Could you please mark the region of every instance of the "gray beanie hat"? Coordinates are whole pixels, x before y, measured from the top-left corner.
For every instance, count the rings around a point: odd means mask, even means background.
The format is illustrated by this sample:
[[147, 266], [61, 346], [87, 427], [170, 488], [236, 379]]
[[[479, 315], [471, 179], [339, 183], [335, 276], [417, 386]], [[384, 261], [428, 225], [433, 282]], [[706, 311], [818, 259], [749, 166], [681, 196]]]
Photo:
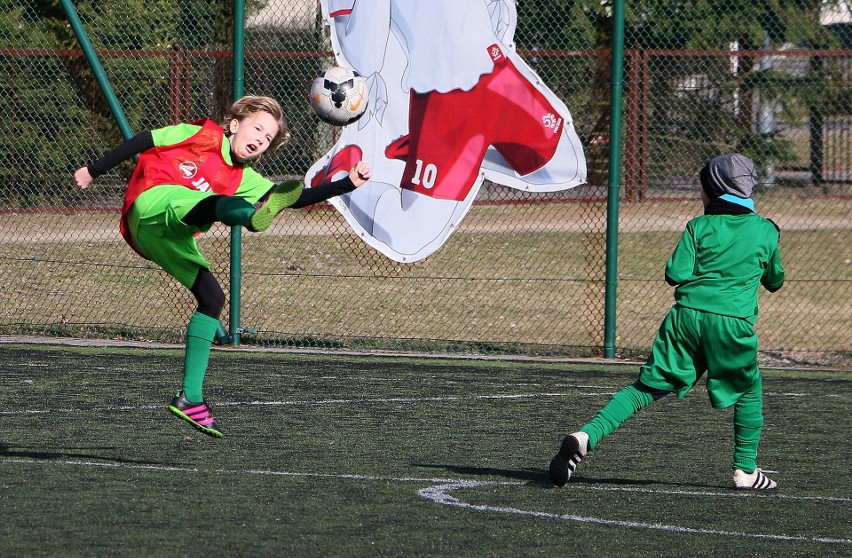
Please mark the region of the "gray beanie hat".
[[740, 154], [727, 154], [718, 156], [710, 160], [700, 172], [700, 181], [703, 189], [709, 198], [714, 199], [726, 194], [730, 194], [744, 199], [751, 198], [754, 188], [758, 182], [758, 173], [754, 162], [749, 158]]

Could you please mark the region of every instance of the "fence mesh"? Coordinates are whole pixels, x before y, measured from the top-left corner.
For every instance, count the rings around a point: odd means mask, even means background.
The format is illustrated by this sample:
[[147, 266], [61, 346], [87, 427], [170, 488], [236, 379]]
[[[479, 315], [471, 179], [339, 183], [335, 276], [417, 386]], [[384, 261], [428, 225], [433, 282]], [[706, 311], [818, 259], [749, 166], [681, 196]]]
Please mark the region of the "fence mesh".
[[[774, 364], [850, 366], [850, 207], [852, 176], [852, 16], [842, 2], [780, 2], [726, 3], [638, 2], [628, 5], [624, 59], [618, 263], [617, 350], [622, 357], [644, 355], [673, 296], [662, 279], [663, 267], [688, 219], [701, 213], [696, 172], [709, 157], [722, 152], [742, 151], [759, 162], [764, 180], [756, 195], [757, 210], [780, 224], [787, 283], [778, 294], [761, 296], [761, 359]], [[485, 182], [473, 207], [444, 247], [424, 261], [407, 265], [394, 263], [362, 242], [329, 204], [285, 212], [266, 233], [242, 234], [241, 343], [248, 344], [364, 349], [514, 353], [556, 356], [601, 355], [603, 342], [612, 37], [609, 3], [518, 2], [517, 51], [570, 108], [589, 163], [589, 184], [555, 194], [529, 194]], [[0, 265], [4, 278], [0, 331], [180, 340], [195, 300], [174, 280], [127, 248], [117, 231], [118, 212], [131, 163], [112, 170], [85, 192], [74, 187], [72, 173], [123, 141], [122, 134], [62, 10], [53, 2], [22, 0], [0, 9], [0, 104], [4, 110], [0, 151]], [[121, 3], [86, 1], [75, 5], [133, 132], [206, 117], [220, 120], [233, 96], [233, 7], [227, 2], [127, 0]], [[244, 92], [274, 96], [284, 106], [292, 138], [287, 146], [254, 167], [271, 179], [298, 178], [334, 144], [338, 130], [320, 122], [310, 109], [307, 93], [315, 73], [333, 63], [328, 32], [314, 0], [247, 2]], [[231, 280], [231, 230], [217, 225], [198, 242], [226, 290]]]

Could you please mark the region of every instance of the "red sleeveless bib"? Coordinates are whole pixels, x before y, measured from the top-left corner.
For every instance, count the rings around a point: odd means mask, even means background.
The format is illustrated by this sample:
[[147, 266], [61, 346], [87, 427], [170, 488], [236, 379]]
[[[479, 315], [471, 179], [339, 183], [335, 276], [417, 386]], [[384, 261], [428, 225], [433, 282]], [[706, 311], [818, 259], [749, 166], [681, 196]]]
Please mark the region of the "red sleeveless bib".
[[152, 148], [140, 154], [137, 163], [129, 180], [123, 203], [120, 227], [121, 234], [131, 247], [142, 255], [130, 233], [127, 221], [128, 212], [134, 201], [146, 190], [161, 185], [179, 185], [195, 190], [224, 195], [233, 195], [237, 190], [242, 180], [243, 168], [241, 164], [232, 165], [227, 163], [222, 155], [224, 133], [221, 127], [210, 119], [204, 119], [193, 124], [201, 124], [201, 129], [195, 134], [180, 143]]

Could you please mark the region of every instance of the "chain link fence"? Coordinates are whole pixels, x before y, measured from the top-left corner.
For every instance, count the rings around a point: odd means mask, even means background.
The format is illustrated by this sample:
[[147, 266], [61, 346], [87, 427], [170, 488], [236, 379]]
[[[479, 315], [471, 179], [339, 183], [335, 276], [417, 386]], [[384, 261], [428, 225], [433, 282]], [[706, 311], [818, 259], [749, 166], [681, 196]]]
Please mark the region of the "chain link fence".
[[[688, 219], [701, 213], [696, 174], [704, 162], [716, 153], [741, 151], [760, 163], [764, 181], [756, 195], [757, 211], [780, 223], [787, 282], [779, 293], [761, 295], [761, 359], [776, 365], [850, 366], [852, 159], [852, 20], [847, 3], [778, 2], [768, 9], [764, 2], [718, 3], [635, 2], [628, 5], [624, 59], [616, 327], [618, 356], [644, 356], [673, 296], [662, 278], [664, 265]], [[396, 264], [360, 241], [330, 204], [284, 212], [268, 232], [242, 234], [240, 340], [245, 344], [373, 350], [584, 356], [601, 355], [604, 336], [604, 309], [612, 31], [610, 4], [525, 1], [517, 2], [516, 49], [572, 111], [589, 165], [589, 184], [555, 194], [529, 194], [486, 182], [469, 214], [441, 250], [417, 264]], [[179, 341], [196, 302], [183, 287], [124, 245], [116, 225], [130, 163], [102, 176], [85, 192], [74, 187], [72, 173], [122, 142], [122, 134], [62, 10], [53, 2], [22, 0], [0, 9], [0, 102], [4, 110], [0, 151], [0, 267], [4, 277], [0, 332]], [[219, 121], [233, 98], [233, 6], [227, 2], [128, 0], [119, 4], [84, 0], [74, 5], [134, 133], [207, 116]], [[285, 110], [292, 138], [288, 145], [254, 167], [273, 180], [299, 177], [334, 144], [338, 130], [320, 122], [311, 111], [307, 93], [315, 73], [335, 61], [316, 1], [309, 0], [246, 2], [244, 93], [277, 97]], [[224, 288], [232, 281], [231, 230], [217, 225], [198, 242]]]

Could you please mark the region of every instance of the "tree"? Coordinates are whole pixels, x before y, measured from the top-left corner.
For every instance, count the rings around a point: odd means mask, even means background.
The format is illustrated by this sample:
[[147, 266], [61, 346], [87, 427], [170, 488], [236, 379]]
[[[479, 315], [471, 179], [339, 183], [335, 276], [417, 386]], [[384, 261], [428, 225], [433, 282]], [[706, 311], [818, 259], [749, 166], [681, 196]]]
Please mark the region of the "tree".
[[0, 108], [5, 116], [0, 125], [0, 132], [5, 139], [0, 145], [0, 203], [16, 207], [39, 205], [62, 205], [67, 189], [69, 160], [80, 159], [84, 149], [79, 140], [80, 129], [86, 120], [86, 113], [72, 90], [67, 87], [67, 57], [45, 55], [46, 49], [56, 49], [55, 36], [50, 28], [33, 25], [33, 20], [39, 13], [31, 6], [4, 1], [0, 13], [0, 51]]
[[[680, 172], [692, 173], [690, 166], [722, 150], [740, 150], [765, 163], [790, 158], [789, 146], [767, 131], [767, 123], [758, 121], [758, 115], [778, 113], [787, 122], [801, 122], [810, 107], [837, 93], [836, 68], [814, 65], [802, 72], [780, 71], [761, 64], [758, 56], [708, 56], [684, 56], [682, 51], [665, 56], [660, 50], [733, 51], [756, 51], [767, 46], [773, 48], [790, 45], [827, 47], [838, 45], [837, 40], [820, 22], [821, 10], [827, 5], [837, 5], [839, 1], [803, 0], [750, 1], [704, 0], [689, 2], [673, 0], [646, 0], [626, 3], [625, 44], [633, 56], [626, 58], [626, 86], [637, 85], [628, 81], [637, 76], [649, 84], [648, 95], [625, 96], [625, 105], [638, 97], [649, 117], [645, 141], [658, 147], [641, 156], [656, 160], [656, 166], [674, 170], [680, 163], [688, 166]], [[536, 49], [608, 49], [612, 43], [611, 1], [523, 0], [518, 4], [519, 24], [516, 36], [519, 48]], [[606, 143], [595, 144], [595, 138], [605, 138], [609, 129], [610, 60], [599, 56], [597, 65], [587, 67], [566, 98], [577, 121], [578, 131], [586, 141], [591, 181], [600, 181], [605, 173]], [[545, 81], [570, 79], [569, 70], [550, 64]], [[651, 63], [644, 65], [640, 53], [655, 50]], [[694, 154], [694, 160], [682, 157], [685, 152]]]

